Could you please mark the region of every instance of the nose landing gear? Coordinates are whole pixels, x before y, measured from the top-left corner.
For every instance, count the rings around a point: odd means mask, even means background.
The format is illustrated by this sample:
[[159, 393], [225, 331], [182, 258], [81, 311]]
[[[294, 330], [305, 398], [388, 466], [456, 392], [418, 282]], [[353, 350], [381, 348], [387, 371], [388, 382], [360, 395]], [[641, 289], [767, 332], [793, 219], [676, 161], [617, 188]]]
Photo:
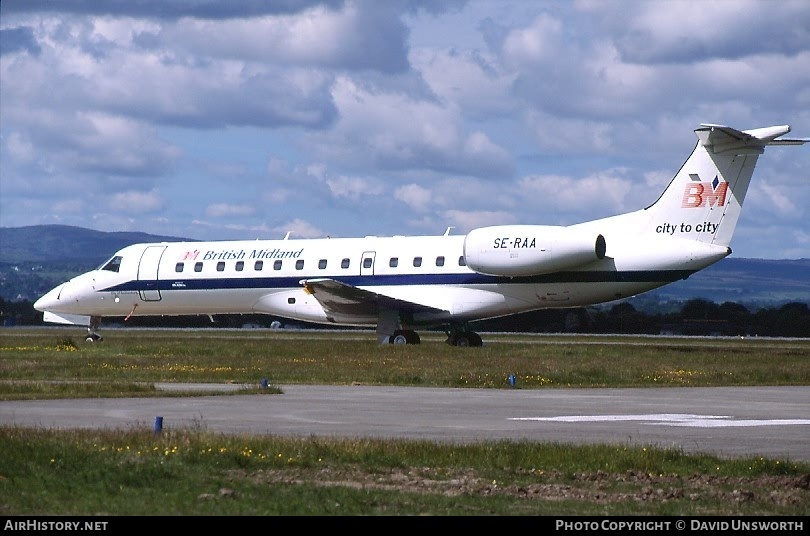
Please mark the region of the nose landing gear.
[[103, 338], [97, 331], [100, 325], [101, 321], [101, 317], [95, 316], [91, 316], [87, 334], [85, 337], [85, 342], [91, 343], [95, 342], [99, 342], [103, 340]]

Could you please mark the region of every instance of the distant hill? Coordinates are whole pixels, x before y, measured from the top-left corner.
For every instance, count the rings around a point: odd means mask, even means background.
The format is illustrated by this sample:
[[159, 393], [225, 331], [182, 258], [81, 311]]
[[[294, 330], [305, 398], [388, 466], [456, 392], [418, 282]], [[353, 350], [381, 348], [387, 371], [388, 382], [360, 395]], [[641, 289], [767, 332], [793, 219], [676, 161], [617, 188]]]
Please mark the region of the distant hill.
[[[64, 280], [96, 267], [125, 245], [141, 242], [174, 241], [192, 240], [178, 237], [154, 235], [137, 232], [103, 232], [77, 227], [58, 225], [42, 225], [14, 228], [0, 227], [0, 298], [11, 301], [34, 300]], [[729, 257], [690, 277], [629, 300], [638, 310], [659, 310], [669, 304], [676, 308], [682, 302], [698, 298], [718, 303], [729, 302], [739, 303], [751, 309], [776, 306], [789, 302], [810, 303], [810, 259], [784, 260], [750, 259]]]
[[742, 304], [751, 309], [776, 306], [790, 302], [810, 303], [810, 259], [782, 260], [756, 259], [729, 257], [685, 279], [639, 296], [637, 300], [655, 302], [659, 310], [662, 303], [673, 302], [682, 302], [690, 299], [699, 298], [718, 303], [731, 302]]
[[39, 225], [12, 228], [8, 227], [0, 227], [0, 262], [9, 263], [40, 261], [63, 261], [67, 262], [86, 261], [96, 263], [101, 263], [121, 248], [134, 243], [160, 241], [176, 241], [189, 240], [176, 237], [152, 235], [139, 232], [104, 232], [79, 227], [62, 225]]

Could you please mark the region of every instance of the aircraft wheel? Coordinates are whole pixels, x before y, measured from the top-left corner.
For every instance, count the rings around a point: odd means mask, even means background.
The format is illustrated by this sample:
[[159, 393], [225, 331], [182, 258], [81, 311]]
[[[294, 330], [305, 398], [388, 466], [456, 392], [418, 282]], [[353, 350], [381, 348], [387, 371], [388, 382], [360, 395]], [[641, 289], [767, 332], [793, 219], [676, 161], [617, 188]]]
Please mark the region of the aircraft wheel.
[[89, 343], [98, 342], [102, 340], [101, 336], [95, 333], [90, 333], [85, 337], [85, 341]]
[[408, 344], [419, 344], [421, 343], [421, 339], [418, 333], [417, 332], [408, 330], [410, 331], [406, 331], [406, 336]]
[[420, 344], [421, 340], [419, 336], [415, 331], [409, 330], [397, 330], [389, 339], [389, 344]]
[[408, 342], [406, 335], [403, 333], [398, 333], [390, 337], [390, 343], [396, 345], [400, 345], [407, 344]]
[[477, 333], [470, 331], [454, 333], [448, 337], [447, 343], [454, 346], [463, 347], [481, 347], [483, 344], [481, 337]]

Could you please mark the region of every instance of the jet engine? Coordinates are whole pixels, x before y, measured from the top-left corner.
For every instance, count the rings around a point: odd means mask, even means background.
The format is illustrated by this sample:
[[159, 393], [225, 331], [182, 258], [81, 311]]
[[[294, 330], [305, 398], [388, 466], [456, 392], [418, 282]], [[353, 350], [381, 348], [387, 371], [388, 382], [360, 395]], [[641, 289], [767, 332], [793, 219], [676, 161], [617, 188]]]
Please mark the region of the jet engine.
[[472, 230], [466, 237], [464, 244], [464, 254], [467, 266], [478, 273], [500, 276], [526, 276], [543, 274], [576, 267], [604, 258], [606, 251], [606, 243], [603, 235], [557, 226], [515, 225], [485, 227]]

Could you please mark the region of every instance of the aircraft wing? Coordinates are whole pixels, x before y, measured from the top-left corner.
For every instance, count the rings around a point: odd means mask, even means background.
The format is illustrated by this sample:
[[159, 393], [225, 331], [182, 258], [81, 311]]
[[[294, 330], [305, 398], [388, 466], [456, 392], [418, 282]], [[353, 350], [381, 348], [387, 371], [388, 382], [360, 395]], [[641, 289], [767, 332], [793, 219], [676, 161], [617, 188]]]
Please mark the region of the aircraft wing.
[[396, 310], [407, 313], [434, 313], [447, 312], [442, 309], [392, 297], [366, 290], [328, 278], [301, 280], [304, 290], [314, 297], [328, 314], [360, 316], [376, 316], [380, 310]]

